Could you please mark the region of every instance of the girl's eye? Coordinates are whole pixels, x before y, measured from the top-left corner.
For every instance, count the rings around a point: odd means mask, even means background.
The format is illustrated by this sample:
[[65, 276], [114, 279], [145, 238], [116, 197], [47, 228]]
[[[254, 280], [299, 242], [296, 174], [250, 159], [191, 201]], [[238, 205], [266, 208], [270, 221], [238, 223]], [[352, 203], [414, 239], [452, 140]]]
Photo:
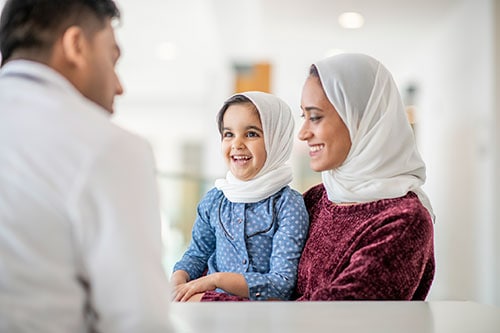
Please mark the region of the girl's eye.
[[224, 132], [223, 134], [223, 138], [228, 138], [233, 136], [234, 135], [230, 132]]
[[320, 120], [321, 118], [322, 120], [322, 116], [312, 116], [309, 118], [311, 122], [316, 122]]
[[248, 132], [247, 135], [249, 137], [259, 137], [259, 136], [257, 132], [255, 132], [251, 131], [253, 132]]

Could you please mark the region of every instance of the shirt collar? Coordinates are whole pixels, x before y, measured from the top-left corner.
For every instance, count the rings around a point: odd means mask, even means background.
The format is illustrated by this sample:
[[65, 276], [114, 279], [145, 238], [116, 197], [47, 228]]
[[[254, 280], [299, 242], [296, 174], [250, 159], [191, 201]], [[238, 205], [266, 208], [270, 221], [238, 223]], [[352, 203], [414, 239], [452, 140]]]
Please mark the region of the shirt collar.
[[81, 94], [63, 75], [52, 68], [42, 63], [28, 60], [21, 59], [19, 60], [13, 60], [6, 63], [0, 70], [0, 77], [13, 76], [21, 77], [41, 83], [54, 85], [64, 90], [69, 90], [73, 93]]

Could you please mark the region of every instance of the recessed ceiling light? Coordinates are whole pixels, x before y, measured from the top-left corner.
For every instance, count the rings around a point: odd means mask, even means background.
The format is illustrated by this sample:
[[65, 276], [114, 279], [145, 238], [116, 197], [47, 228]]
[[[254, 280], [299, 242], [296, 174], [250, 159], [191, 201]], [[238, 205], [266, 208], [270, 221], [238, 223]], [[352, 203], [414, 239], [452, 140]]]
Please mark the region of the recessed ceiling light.
[[338, 21], [342, 28], [349, 29], [356, 29], [361, 28], [364, 24], [364, 19], [362, 15], [356, 12], [345, 12], [340, 15]]

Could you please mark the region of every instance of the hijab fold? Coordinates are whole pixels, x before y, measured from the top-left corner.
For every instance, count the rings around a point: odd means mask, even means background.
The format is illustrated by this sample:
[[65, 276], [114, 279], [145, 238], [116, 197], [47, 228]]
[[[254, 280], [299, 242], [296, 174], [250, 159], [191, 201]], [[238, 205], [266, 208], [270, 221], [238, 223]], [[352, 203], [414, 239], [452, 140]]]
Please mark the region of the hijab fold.
[[290, 108], [286, 103], [277, 97], [267, 93], [255, 91], [239, 93], [230, 97], [241, 95], [247, 97], [255, 106], [259, 114], [262, 125], [266, 154], [266, 160], [262, 168], [253, 179], [246, 181], [238, 180], [229, 170], [225, 178], [215, 180], [215, 187], [222, 191], [227, 198], [232, 202], [241, 203], [251, 203], [263, 200], [276, 193], [292, 181], [292, 168], [286, 164], [290, 157], [293, 145], [293, 140], [294, 122]]
[[324, 59], [315, 64], [318, 71], [321, 83], [329, 100], [337, 111], [349, 130], [352, 145], [346, 160], [338, 168], [322, 172], [322, 177], [329, 199], [333, 202], [366, 202], [404, 196], [410, 191], [415, 192], [434, 220], [434, 215], [429, 199], [421, 188], [427, 178], [425, 165], [417, 149], [413, 132], [408, 121], [398, 89], [389, 71], [377, 60], [362, 54], [342, 54]]

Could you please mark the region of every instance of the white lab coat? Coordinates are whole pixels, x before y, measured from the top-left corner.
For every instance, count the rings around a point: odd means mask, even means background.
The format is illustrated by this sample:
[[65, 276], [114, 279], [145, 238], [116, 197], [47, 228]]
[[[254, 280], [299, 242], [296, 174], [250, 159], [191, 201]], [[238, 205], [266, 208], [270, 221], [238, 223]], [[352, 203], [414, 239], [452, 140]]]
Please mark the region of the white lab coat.
[[0, 332], [29, 332], [46, 333], [89, 332], [95, 329], [99, 332], [168, 332], [168, 310], [169, 296], [166, 277], [161, 264], [162, 249], [159, 210], [152, 152], [147, 143], [110, 122], [106, 111], [82, 96], [65, 78], [47, 66], [29, 61], [18, 60], [7, 63], [0, 71]]

